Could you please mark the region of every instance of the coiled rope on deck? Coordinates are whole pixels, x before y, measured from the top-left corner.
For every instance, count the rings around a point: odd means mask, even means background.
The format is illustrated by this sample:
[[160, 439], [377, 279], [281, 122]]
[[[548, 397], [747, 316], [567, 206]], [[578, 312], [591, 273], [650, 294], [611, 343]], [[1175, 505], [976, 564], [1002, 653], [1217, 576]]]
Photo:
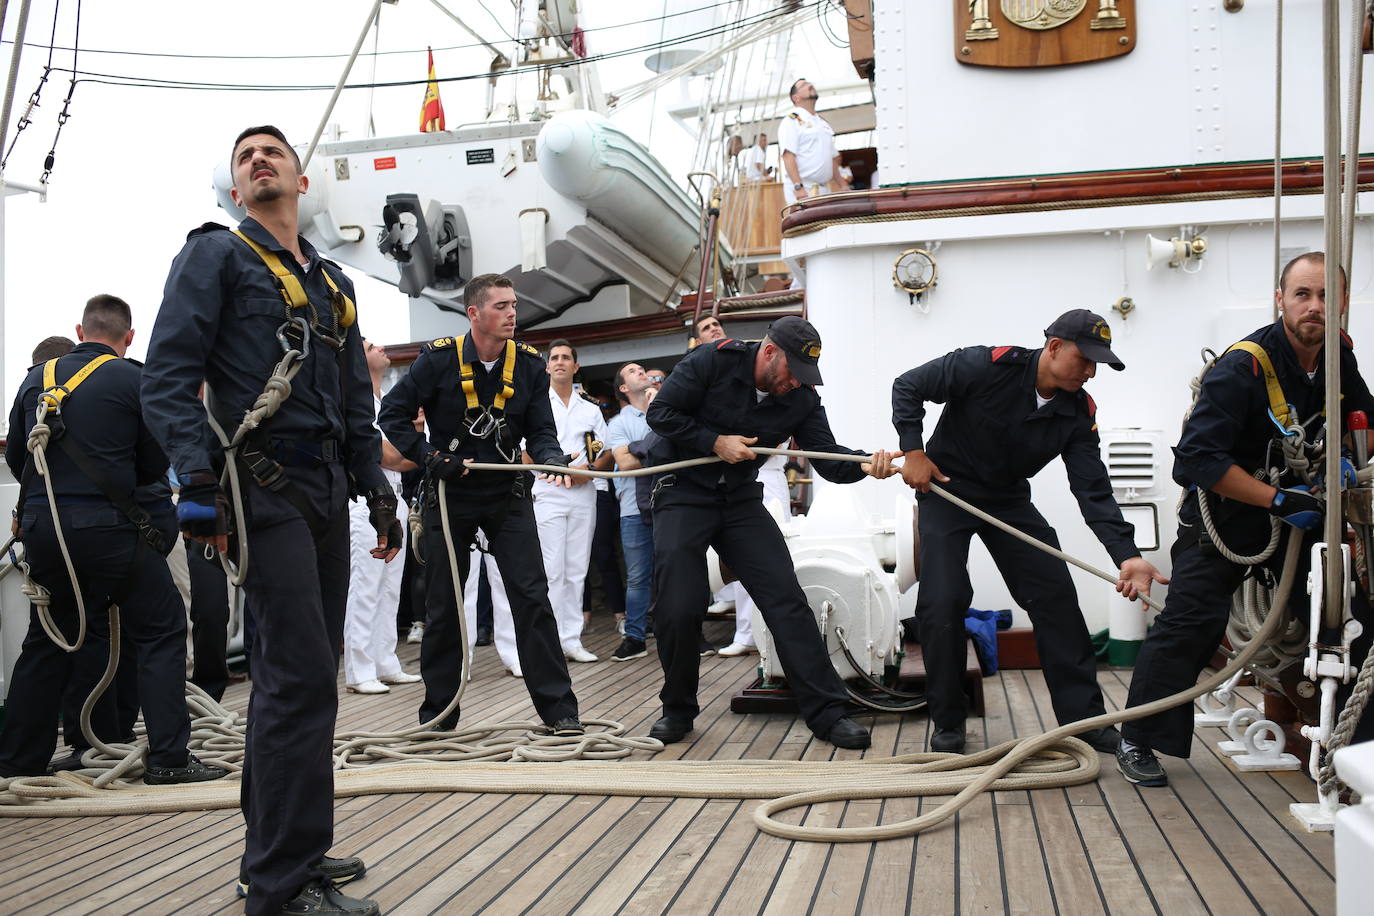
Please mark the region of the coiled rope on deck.
[[[1049, 732], [968, 755], [930, 753], [828, 763], [764, 761], [623, 762], [612, 768], [598, 762], [568, 759], [570, 746], [583, 757], [599, 755], [592, 744], [610, 739], [616, 757], [650, 747], [648, 739], [625, 738], [613, 728], [577, 738], [539, 738], [512, 743], [502, 733], [528, 727], [533, 723], [490, 723], [452, 734], [426, 730], [456, 709], [462, 688], [448, 709], [429, 723], [392, 733], [343, 733], [335, 739], [336, 795], [351, 795], [430, 791], [770, 799], [755, 811], [754, 821], [762, 831], [789, 839], [824, 842], [868, 841], [912, 835], [945, 821], [983, 791], [1062, 787], [1093, 781], [1101, 771], [1098, 755], [1073, 734], [1162, 712], [1216, 688], [1244, 665], [1276, 629], [1284, 615], [1270, 613], [1254, 639], [1226, 668], [1190, 689], [1152, 703], [1059, 727]], [[101, 815], [232, 807], [238, 804], [237, 785], [222, 781], [185, 786], [145, 788], [118, 778], [108, 782], [120, 792], [103, 792], [72, 773], [0, 781], [0, 816]], [[788, 825], [774, 818], [782, 810], [836, 801], [928, 795], [954, 795], [936, 810], [907, 822], [854, 828], [826, 828]], [[193, 688], [192, 706], [200, 709], [191, 746], [211, 762], [239, 769], [242, 753], [241, 720]], [[571, 473], [589, 476], [635, 476], [717, 461], [709, 457], [632, 472], [599, 472], [553, 466], [468, 464], [472, 469]], [[1300, 550], [1300, 539], [1291, 537], [1274, 607], [1286, 606]], [[756, 453], [866, 462], [867, 456], [756, 448]], [[1111, 582], [1116, 578], [1016, 531], [1017, 535]], [[1002, 528], [1011, 527], [933, 485], [931, 490]], [[490, 763], [497, 755], [503, 760], [536, 761], [512, 771], [508, 762]], [[449, 538], [449, 560], [457, 590], [456, 554]], [[453, 760], [465, 761], [461, 768], [446, 766]], [[372, 760], [402, 761], [378, 766]], [[466, 644], [465, 619], [459, 618]], [[591, 718], [587, 724], [609, 725]]]
[[[335, 737], [334, 756], [338, 795], [420, 791], [560, 792], [638, 797], [773, 798], [753, 816], [764, 831], [834, 842], [835, 836], [779, 823], [771, 815], [792, 806], [851, 798], [960, 794], [915, 829], [927, 828], [962, 807], [978, 790], [1073, 786], [1098, 777], [1099, 759], [1090, 747], [1069, 735], [1099, 722], [1077, 722], [1039, 739], [993, 747], [974, 755], [924, 754], [826, 763], [765, 761], [623, 762], [611, 769], [597, 761], [661, 747], [655, 740], [624, 736], [624, 726], [604, 720], [586, 720], [607, 730], [576, 737], [528, 736], [535, 722], [506, 721], [472, 726], [459, 732], [433, 731], [433, 726], [458, 709], [462, 686], [450, 706], [430, 722], [395, 732], [343, 732]], [[230, 808], [239, 802], [235, 783], [203, 783], [188, 787], [141, 787], [131, 781], [133, 755], [127, 754], [98, 770], [99, 786], [121, 788], [109, 793], [73, 773], [9, 781], [0, 817], [153, 812], [159, 810]], [[191, 747], [207, 761], [236, 771], [243, 767], [243, 721], [194, 687], [188, 687], [194, 719]], [[627, 472], [584, 471], [552, 466], [493, 466], [471, 463], [473, 470], [573, 472], [591, 477], [635, 477], [716, 462], [713, 457]], [[755, 452], [834, 460], [869, 461], [871, 457], [761, 448]], [[1017, 535], [1112, 582], [1115, 578], [1023, 534]], [[449, 569], [460, 605], [460, 583], [452, 538], [447, 538]], [[448, 528], [447, 495], [441, 482], [440, 504], [445, 532]], [[942, 496], [982, 516], [982, 511], [935, 487]], [[535, 773], [492, 760], [533, 762]], [[94, 765], [105, 751], [98, 748], [83, 761]], [[460, 617], [460, 631], [466, 646], [466, 619]], [[894, 825], [875, 829], [907, 829], [911, 825]], [[1011, 529], [989, 515], [989, 522]], [[865, 839], [847, 834], [837, 839]], [[462, 760], [462, 769], [447, 765]]]

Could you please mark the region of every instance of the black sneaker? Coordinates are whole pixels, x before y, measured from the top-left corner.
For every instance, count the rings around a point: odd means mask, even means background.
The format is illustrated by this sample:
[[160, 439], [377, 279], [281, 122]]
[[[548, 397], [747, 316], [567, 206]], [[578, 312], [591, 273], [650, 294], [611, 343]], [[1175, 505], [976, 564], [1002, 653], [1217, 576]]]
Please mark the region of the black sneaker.
[[717, 649], [708, 642], [703, 635], [699, 639], [699, 656], [702, 658], [710, 657], [716, 655]]
[[1138, 746], [1129, 746], [1123, 741], [1116, 751], [1118, 770], [1128, 782], [1144, 787], [1163, 787], [1168, 785], [1168, 776], [1150, 749]]
[[75, 750], [68, 756], [60, 759], [50, 764], [48, 768], [49, 775], [66, 771], [74, 771], [82, 769], [85, 766], [82, 760], [83, 750]]
[[569, 716], [560, 719], [547, 727], [554, 736], [580, 736], [585, 734], [586, 729], [576, 716]]
[[314, 916], [380, 916], [379, 904], [372, 900], [347, 897], [331, 882], [326, 879], [316, 879], [307, 883], [295, 897], [285, 903], [279, 912], [286, 914], [310, 914]]
[[184, 784], [215, 780], [227, 776], [229, 771], [221, 767], [204, 764], [193, 754], [188, 754], [187, 763], [181, 767], [166, 767], [151, 765], [146, 766], [143, 780], [146, 785], [161, 785]]
[[611, 661], [627, 661], [633, 659], [645, 657], [647, 653], [646, 646], [643, 641], [633, 639], [629, 637], [625, 637], [611, 657]]
[[937, 727], [929, 743], [933, 752], [962, 754], [965, 749], [965, 735], [963, 726], [949, 728]]
[[[336, 885], [342, 885], [365, 876], [367, 869], [360, 857], [351, 857], [337, 858], [325, 856], [317, 866], [327, 880], [331, 881]], [[235, 893], [241, 898], [246, 897], [249, 891], [250, 883], [246, 872], [241, 868]]]
[[1103, 753], [1114, 754], [1118, 749], [1121, 739], [1120, 732], [1115, 727], [1107, 726], [1102, 728], [1085, 731], [1076, 736], [1094, 749]]

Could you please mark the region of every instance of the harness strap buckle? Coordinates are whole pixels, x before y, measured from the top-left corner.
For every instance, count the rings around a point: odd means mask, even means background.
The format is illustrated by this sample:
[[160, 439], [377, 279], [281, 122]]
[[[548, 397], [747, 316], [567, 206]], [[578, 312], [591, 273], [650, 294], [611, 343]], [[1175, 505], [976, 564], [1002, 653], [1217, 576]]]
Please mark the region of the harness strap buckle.
[[[285, 354], [293, 350], [299, 351], [301, 360], [309, 357], [310, 329], [308, 321], [302, 316], [296, 316], [287, 319], [276, 331], [276, 336]], [[291, 333], [294, 328], [295, 334]]]
[[494, 416], [491, 408], [481, 407], [468, 410], [465, 420], [468, 434], [476, 439], [486, 439], [494, 433], [502, 423]]

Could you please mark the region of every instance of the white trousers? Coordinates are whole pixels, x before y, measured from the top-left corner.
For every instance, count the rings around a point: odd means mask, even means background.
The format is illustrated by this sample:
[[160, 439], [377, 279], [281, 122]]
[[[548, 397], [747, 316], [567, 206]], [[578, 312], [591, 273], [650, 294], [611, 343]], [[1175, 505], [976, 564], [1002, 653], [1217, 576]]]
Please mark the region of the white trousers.
[[[403, 670], [395, 652], [397, 639], [396, 616], [405, 557], [399, 554], [388, 564], [371, 556], [370, 551], [377, 546], [377, 534], [368, 520], [369, 511], [365, 501], [359, 498], [349, 504], [351, 569], [344, 630], [344, 661], [345, 683], [354, 685], [399, 673]], [[398, 518], [404, 532], [409, 510], [404, 501], [398, 501]]]
[[580, 648], [583, 625], [583, 592], [590, 558], [596, 511], [594, 487], [587, 485], [573, 492], [541, 494], [535, 501], [534, 507], [544, 567], [548, 581], [550, 603], [556, 620], [561, 645], [565, 652]]
[[516, 644], [514, 624], [509, 601], [498, 565], [490, 555], [482, 553], [474, 545], [470, 551], [468, 576], [464, 586], [464, 610], [469, 641], [468, 654], [468, 667], [472, 671], [472, 643], [476, 638], [476, 612], [479, 587], [479, 570], [485, 565], [492, 596], [494, 641], [500, 661], [508, 670], [521, 671]]

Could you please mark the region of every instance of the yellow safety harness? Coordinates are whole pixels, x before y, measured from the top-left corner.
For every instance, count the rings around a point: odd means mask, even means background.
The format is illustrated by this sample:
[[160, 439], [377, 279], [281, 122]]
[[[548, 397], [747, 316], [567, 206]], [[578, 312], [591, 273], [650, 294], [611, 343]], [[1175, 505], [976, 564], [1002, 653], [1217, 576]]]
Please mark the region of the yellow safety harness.
[[[65, 435], [65, 423], [61, 418], [63, 402], [100, 367], [120, 358], [112, 354], [100, 354], [85, 364], [64, 383], [59, 384], [56, 379], [57, 358], [48, 360], [43, 366], [42, 379], [43, 387], [38, 396], [39, 405], [47, 409], [40, 412], [39, 420], [47, 425], [50, 431], [48, 441], [54, 442], [81, 472], [90, 479], [112, 504], [122, 512], [138, 529], [142, 542], [160, 553], [165, 553], [163, 537], [153, 525], [147, 511], [137, 504], [132, 493], [115, 487], [101, 467], [94, 462]], [[35, 464], [30, 459], [21, 473], [19, 501], [15, 510], [16, 518], [22, 514], [29, 483]]]
[[1239, 350], [1250, 354], [1257, 362], [1263, 374], [1267, 391], [1271, 414], [1275, 422], [1284, 430], [1289, 429], [1291, 416], [1290, 407], [1283, 392], [1271, 359], [1263, 347], [1254, 341], [1242, 340], [1232, 345], [1223, 354]]
[[49, 410], [59, 411], [63, 401], [98, 368], [108, 362], [119, 358], [111, 354], [101, 354], [90, 361], [73, 375], [68, 381], [60, 385], [56, 382], [55, 371], [58, 359], [54, 358], [44, 363], [43, 376], [43, 389], [39, 396], [40, 400], [48, 404]]
[[[292, 309], [310, 306], [308, 297], [300, 280], [281, 260], [277, 255], [255, 242], [240, 230], [236, 229], [231, 231], [254, 251], [273, 275], [279, 292], [288, 308], [288, 318]], [[356, 308], [353, 300], [343, 293], [327, 270], [322, 267], [321, 271], [332, 293], [336, 319], [339, 327], [345, 329], [353, 325], [356, 320]]]
[[[506, 341], [505, 345], [502, 368], [502, 387], [494, 396], [491, 408], [502, 411], [508, 399], [514, 395], [514, 372], [516, 360], [516, 345], [513, 339]], [[461, 384], [466, 400], [466, 406], [469, 411], [482, 409], [475, 388], [475, 375], [473, 365], [464, 359], [463, 352], [466, 335], [461, 335], [454, 340], [459, 363]]]
[[[492, 438], [499, 453], [509, 461], [519, 461], [517, 444], [511, 441], [504, 417], [504, 409], [507, 402], [515, 394], [514, 377], [518, 346], [514, 340], [506, 340], [502, 361], [501, 384], [489, 406], [482, 405], [476, 391], [474, 366], [464, 358], [465, 334], [453, 339], [459, 366], [460, 382], [466, 400], [465, 433], [477, 439]], [[450, 450], [456, 452], [461, 445], [462, 433], [450, 443]]]

